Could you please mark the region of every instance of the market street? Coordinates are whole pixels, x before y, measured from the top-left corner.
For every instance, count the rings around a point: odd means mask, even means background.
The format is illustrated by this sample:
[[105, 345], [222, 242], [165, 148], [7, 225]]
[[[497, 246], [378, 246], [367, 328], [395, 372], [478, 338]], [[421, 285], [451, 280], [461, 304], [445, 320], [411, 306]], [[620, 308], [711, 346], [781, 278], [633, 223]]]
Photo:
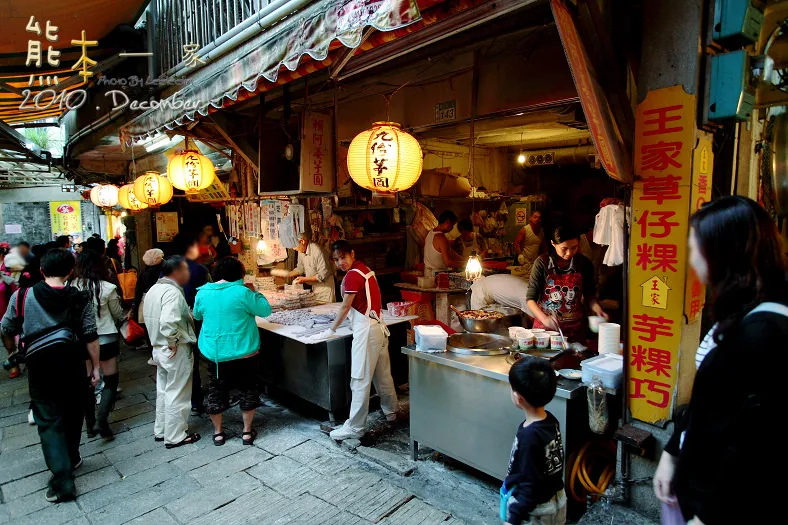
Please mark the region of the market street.
[[[123, 392], [110, 419], [117, 438], [112, 442], [83, 438], [81, 450], [85, 463], [77, 472], [78, 500], [54, 505], [44, 500], [49, 473], [43, 461], [36, 427], [27, 424], [27, 378], [0, 381], [0, 489], [2, 493], [0, 523], [29, 524], [86, 524], [119, 525], [124, 523], [191, 524], [235, 523], [364, 524], [426, 524], [495, 523], [498, 488], [493, 483], [429, 458], [429, 451], [423, 452], [426, 461], [409, 462], [403, 445], [395, 455], [384, 450], [397, 447], [398, 436], [392, 435], [367, 452], [364, 446], [355, 451], [337, 445], [319, 430], [319, 422], [299, 415], [266, 398], [255, 420], [260, 434], [253, 447], [243, 447], [240, 437], [240, 412], [235, 407], [227, 414], [228, 440], [224, 447], [211, 446], [211, 427], [208, 418], [191, 418], [192, 427], [203, 436], [197, 444], [169, 450], [152, 439], [155, 399], [155, 368], [147, 365], [145, 352], [126, 350], [120, 366]], [[393, 434], [407, 432], [407, 427], [394, 429]], [[386, 468], [371, 459], [392, 463]]]

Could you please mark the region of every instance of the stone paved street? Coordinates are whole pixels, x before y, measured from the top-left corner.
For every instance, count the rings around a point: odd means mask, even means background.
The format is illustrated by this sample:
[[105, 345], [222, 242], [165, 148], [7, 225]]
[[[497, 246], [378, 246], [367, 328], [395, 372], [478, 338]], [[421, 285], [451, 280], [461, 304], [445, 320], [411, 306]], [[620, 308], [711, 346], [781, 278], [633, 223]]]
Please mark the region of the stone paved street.
[[[240, 444], [241, 418], [236, 406], [226, 417], [228, 440], [223, 448], [211, 445], [212, 428], [207, 417], [191, 419], [192, 428], [203, 435], [199, 443], [169, 450], [152, 439], [155, 401], [154, 367], [147, 365], [145, 352], [126, 350], [121, 361], [122, 393], [111, 420], [117, 439], [106, 444], [101, 438], [88, 440], [83, 433], [82, 455], [85, 461], [77, 476], [78, 500], [54, 505], [44, 500], [49, 475], [41, 453], [36, 427], [27, 424], [28, 397], [25, 379], [0, 379], [0, 523], [43, 525], [195, 524], [244, 523], [269, 524], [422, 524], [497, 523], [497, 483], [424, 450], [424, 461], [411, 462], [406, 453], [407, 426], [376, 430], [373, 443], [336, 445], [320, 428], [320, 422], [281, 405], [291, 400], [267, 398], [255, 421], [260, 434], [253, 448]], [[300, 413], [312, 412], [298, 405]]]

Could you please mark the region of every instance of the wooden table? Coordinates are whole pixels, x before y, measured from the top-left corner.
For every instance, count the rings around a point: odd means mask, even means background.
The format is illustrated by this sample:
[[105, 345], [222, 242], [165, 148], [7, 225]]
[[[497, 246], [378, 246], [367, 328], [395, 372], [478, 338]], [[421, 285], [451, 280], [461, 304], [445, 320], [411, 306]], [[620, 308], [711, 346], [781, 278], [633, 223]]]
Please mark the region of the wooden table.
[[435, 306], [436, 319], [447, 326], [450, 326], [450, 322], [449, 295], [456, 294], [466, 295], [467, 290], [460, 288], [423, 288], [413, 284], [407, 283], [395, 283], [394, 286], [404, 290], [435, 294], [436, 300], [436, 308]]

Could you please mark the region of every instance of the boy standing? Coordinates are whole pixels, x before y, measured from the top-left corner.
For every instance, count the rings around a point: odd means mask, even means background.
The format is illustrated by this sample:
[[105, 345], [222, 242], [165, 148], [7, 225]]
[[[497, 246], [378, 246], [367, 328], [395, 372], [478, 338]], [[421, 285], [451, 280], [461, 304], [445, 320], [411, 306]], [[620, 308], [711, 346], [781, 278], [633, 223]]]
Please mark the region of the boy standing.
[[516, 407], [525, 411], [526, 419], [518, 428], [514, 442], [507, 476], [501, 489], [501, 520], [507, 524], [518, 525], [522, 523], [532, 525], [563, 525], [566, 520], [566, 496], [564, 490], [564, 454], [559, 424], [555, 417], [544, 408], [553, 398], [556, 392], [557, 382], [554, 371], [547, 361], [537, 358], [524, 358], [514, 364], [509, 373], [512, 401]]

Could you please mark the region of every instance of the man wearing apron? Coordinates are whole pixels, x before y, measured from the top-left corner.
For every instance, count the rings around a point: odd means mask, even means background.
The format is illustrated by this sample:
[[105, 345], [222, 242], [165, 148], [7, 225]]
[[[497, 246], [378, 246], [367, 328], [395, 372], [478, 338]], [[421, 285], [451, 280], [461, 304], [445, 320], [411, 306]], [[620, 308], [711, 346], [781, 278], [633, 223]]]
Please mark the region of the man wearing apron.
[[373, 383], [380, 397], [382, 410], [388, 421], [396, 420], [397, 400], [393, 379], [391, 375], [388, 348], [388, 339], [389, 331], [381, 319], [382, 302], [379, 286], [373, 272], [362, 262], [355, 260], [355, 254], [347, 241], [338, 241], [332, 245], [332, 254], [337, 267], [346, 273], [341, 286], [343, 303], [331, 330], [335, 331], [347, 316], [350, 321], [353, 336], [351, 350], [351, 386], [352, 397], [349, 417], [343, 426], [332, 431], [329, 436], [338, 441], [361, 437], [365, 434], [369, 405], [370, 387]]

